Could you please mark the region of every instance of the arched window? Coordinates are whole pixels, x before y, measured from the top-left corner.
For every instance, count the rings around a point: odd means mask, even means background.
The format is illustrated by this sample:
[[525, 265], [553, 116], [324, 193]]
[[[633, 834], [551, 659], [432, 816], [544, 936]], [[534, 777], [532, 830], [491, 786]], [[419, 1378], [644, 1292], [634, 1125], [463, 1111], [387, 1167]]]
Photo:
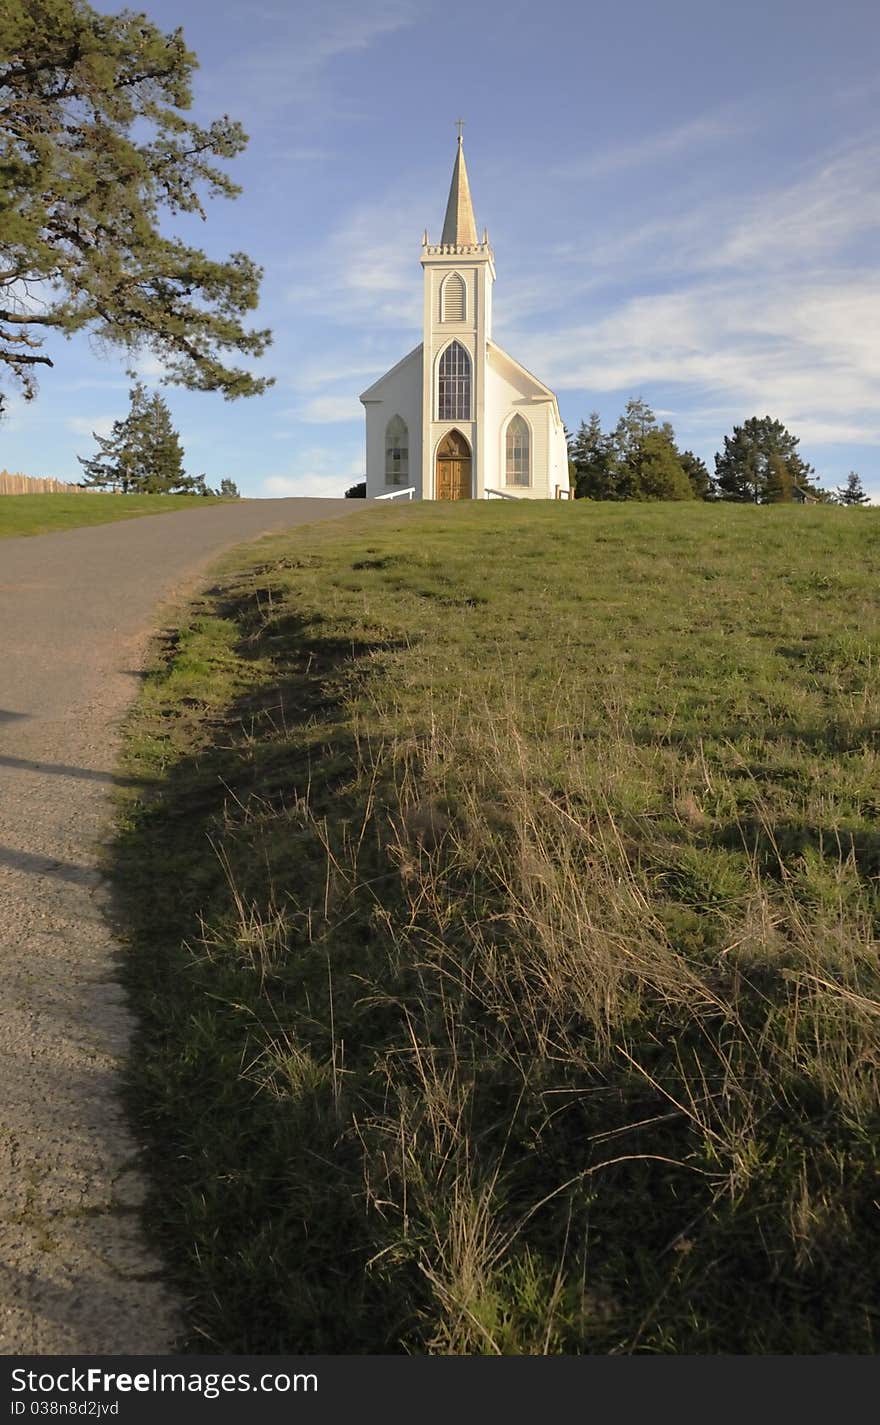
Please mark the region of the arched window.
[[506, 439], [506, 484], [511, 485], [528, 486], [530, 482], [530, 436], [528, 424], [520, 414], [515, 414], [507, 426]]
[[402, 486], [408, 484], [408, 427], [399, 415], [394, 415], [388, 423], [385, 438], [385, 484]]
[[440, 316], [441, 322], [460, 322], [466, 319], [466, 290], [464, 281], [458, 273], [452, 273], [443, 282], [441, 287], [440, 302], [441, 309]]
[[469, 354], [459, 342], [452, 342], [442, 353], [439, 364], [438, 397], [438, 420], [471, 420], [471, 364]]

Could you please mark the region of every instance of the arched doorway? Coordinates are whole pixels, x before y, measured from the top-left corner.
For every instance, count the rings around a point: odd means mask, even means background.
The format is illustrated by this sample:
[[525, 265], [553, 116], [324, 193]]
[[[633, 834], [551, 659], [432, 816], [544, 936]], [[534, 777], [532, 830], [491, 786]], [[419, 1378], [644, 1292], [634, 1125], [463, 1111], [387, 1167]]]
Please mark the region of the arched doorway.
[[458, 430], [451, 430], [441, 441], [437, 451], [436, 464], [436, 498], [443, 500], [453, 500], [468, 499], [472, 498], [472, 463], [470, 447], [464, 436]]

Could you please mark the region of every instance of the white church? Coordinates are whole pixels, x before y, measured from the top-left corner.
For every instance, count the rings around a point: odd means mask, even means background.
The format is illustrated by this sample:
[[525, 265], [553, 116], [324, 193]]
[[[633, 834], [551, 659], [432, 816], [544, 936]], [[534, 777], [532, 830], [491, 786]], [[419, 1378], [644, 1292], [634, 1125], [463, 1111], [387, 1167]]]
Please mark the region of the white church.
[[424, 232], [421, 261], [424, 272], [423, 341], [360, 396], [366, 415], [366, 497], [407, 495], [411, 498], [455, 500], [499, 496], [548, 500], [568, 493], [568, 459], [564, 433], [555, 394], [492, 340], [492, 294], [495, 277], [494, 255], [485, 229], [479, 242], [460, 132], [441, 241], [433, 245]]

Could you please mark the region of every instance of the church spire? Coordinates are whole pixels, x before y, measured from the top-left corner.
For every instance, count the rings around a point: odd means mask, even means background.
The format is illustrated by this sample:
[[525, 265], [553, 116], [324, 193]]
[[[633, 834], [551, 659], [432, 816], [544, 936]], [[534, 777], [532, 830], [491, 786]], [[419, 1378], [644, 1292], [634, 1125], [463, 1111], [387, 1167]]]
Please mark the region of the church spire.
[[477, 233], [463, 149], [463, 137], [459, 120], [458, 149], [454, 168], [441, 239], [441, 245], [472, 246], [477, 244]]

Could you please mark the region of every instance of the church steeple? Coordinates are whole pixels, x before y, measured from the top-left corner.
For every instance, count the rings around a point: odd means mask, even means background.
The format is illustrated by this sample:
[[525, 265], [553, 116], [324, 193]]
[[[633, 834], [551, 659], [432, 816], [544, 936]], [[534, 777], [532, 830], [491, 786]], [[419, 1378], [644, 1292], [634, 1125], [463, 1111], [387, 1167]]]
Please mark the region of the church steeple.
[[458, 142], [458, 150], [454, 168], [441, 239], [441, 245], [464, 246], [473, 246], [477, 244], [477, 233], [463, 149], [463, 136], [459, 131]]

